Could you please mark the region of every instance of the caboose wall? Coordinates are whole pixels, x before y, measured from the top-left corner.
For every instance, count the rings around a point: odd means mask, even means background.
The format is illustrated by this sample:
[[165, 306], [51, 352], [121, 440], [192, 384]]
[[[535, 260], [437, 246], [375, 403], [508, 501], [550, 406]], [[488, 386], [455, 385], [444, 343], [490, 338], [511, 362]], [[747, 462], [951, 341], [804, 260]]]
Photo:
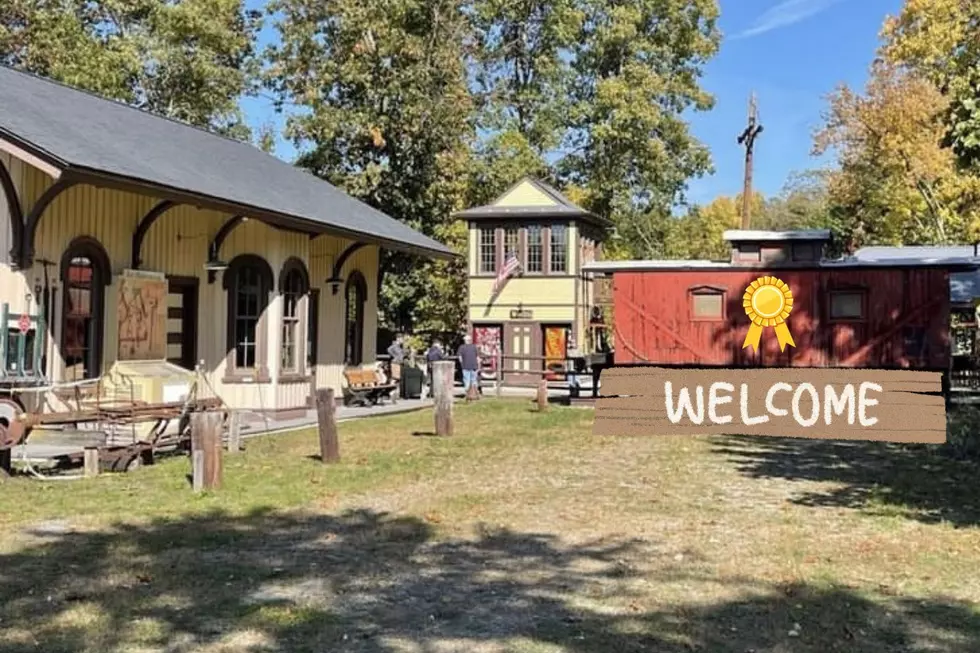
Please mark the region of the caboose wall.
[[[273, 273], [272, 291], [264, 311], [267, 339], [263, 344], [270, 379], [253, 383], [229, 380], [226, 375], [227, 337], [227, 297], [221, 271], [210, 284], [204, 267], [210, 240], [232, 215], [179, 204], [162, 215], [151, 227], [143, 244], [141, 270], [162, 272], [169, 276], [196, 279], [198, 286], [196, 351], [212, 388], [232, 407], [280, 411], [307, 407], [314, 379], [318, 387], [332, 387], [339, 398], [344, 365], [345, 297], [343, 284], [335, 295], [326, 280], [331, 274], [333, 263], [352, 241], [330, 235], [320, 235], [313, 239], [305, 234], [276, 229], [253, 219], [232, 230], [218, 254], [221, 260], [230, 261], [240, 254], [255, 254], [267, 262]], [[11, 212], [0, 192], [0, 295], [12, 312], [37, 311], [36, 299], [28, 309], [26, 295], [45, 282], [44, 260], [54, 263], [47, 268], [47, 283], [57, 294], [48, 320], [47, 378], [57, 383], [66, 377], [60, 348], [63, 301], [59, 266], [70, 243], [80, 236], [92, 238], [104, 249], [110, 261], [112, 282], [105, 290], [102, 355], [103, 374], [115, 362], [117, 351], [117, 276], [131, 266], [134, 231], [140, 219], [158, 202], [159, 198], [81, 184], [62, 192], [46, 209], [39, 222], [33, 267], [17, 271], [12, 264]], [[279, 368], [283, 320], [279, 280], [284, 263], [291, 258], [299, 259], [308, 271], [311, 288], [319, 292], [302, 299], [301, 311], [304, 328], [311, 298], [319, 296], [317, 345], [318, 361], [304, 373], [287, 377]], [[376, 350], [378, 246], [365, 246], [350, 256], [340, 274], [345, 279], [356, 270], [363, 275], [367, 290], [364, 308], [362, 353], [367, 364]], [[44, 172], [0, 151], [0, 161], [8, 170], [21, 204], [30, 208], [53, 182]]]
[[[615, 364], [640, 364], [726, 366], [790, 366], [946, 369], [949, 358], [948, 315], [949, 271], [938, 268], [822, 268], [785, 270], [625, 271], [613, 273], [615, 316]], [[750, 348], [742, 348], [750, 324], [742, 306], [743, 292], [753, 280], [766, 274], [775, 274], [790, 286], [795, 302], [788, 323], [796, 345], [781, 353], [771, 327], [763, 332], [760, 356]], [[864, 318], [857, 320], [830, 319], [830, 296], [834, 290], [859, 290], [865, 296]], [[724, 311], [721, 319], [694, 319], [691, 295], [697, 291], [722, 291]]]

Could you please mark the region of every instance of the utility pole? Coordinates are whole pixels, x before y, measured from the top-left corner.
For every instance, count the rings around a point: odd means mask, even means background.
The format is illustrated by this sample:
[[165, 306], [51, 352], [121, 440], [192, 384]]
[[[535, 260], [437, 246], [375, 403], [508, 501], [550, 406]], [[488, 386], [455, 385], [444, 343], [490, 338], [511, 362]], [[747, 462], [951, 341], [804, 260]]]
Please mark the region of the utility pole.
[[755, 140], [763, 130], [763, 126], [758, 123], [757, 106], [755, 94], [750, 95], [748, 118], [748, 125], [738, 138], [738, 144], [746, 146], [742, 213], [741, 227], [744, 231], [750, 228], [752, 189], [753, 157], [753, 151]]

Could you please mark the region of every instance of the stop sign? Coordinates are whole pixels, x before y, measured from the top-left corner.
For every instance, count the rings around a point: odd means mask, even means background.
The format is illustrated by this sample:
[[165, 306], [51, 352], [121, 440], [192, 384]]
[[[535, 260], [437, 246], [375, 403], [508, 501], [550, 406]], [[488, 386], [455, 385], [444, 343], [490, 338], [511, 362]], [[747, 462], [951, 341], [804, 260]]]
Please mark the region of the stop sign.
[[27, 333], [30, 329], [31, 324], [31, 320], [30, 316], [26, 314], [22, 314], [19, 319], [18, 324], [21, 333]]

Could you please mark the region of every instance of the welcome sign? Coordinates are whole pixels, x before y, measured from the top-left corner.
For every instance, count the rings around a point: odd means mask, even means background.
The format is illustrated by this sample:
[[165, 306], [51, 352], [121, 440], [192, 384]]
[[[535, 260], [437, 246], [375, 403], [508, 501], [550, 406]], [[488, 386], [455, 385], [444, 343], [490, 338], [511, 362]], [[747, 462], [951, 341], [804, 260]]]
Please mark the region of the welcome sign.
[[[594, 433], [605, 435], [662, 435], [729, 434], [922, 443], [942, 443], [946, 441], [946, 418], [941, 373], [923, 371], [821, 368], [676, 369], [659, 367], [609, 368], [602, 373], [602, 397], [597, 400]], [[743, 346], [757, 349], [764, 330], [772, 327], [782, 349], [795, 345], [786, 321], [792, 309], [793, 297], [788, 285], [768, 275], [751, 283], [743, 297], [743, 306], [752, 324]]]

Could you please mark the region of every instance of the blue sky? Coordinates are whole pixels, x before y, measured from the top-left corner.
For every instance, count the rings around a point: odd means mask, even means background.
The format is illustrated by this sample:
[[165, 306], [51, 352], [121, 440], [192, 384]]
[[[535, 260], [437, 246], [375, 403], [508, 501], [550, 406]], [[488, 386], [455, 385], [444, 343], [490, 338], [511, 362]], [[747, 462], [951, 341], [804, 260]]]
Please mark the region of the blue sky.
[[755, 145], [754, 188], [769, 196], [779, 192], [790, 173], [828, 164], [828, 158], [818, 160], [810, 155], [813, 132], [819, 127], [827, 96], [840, 82], [862, 88], [879, 42], [878, 35], [886, 15], [898, 14], [902, 0], [721, 0], [720, 27], [724, 36], [720, 51], [706, 68], [703, 86], [717, 98], [714, 110], [692, 116], [692, 131], [710, 147], [716, 171], [712, 176], [691, 181], [689, 195], [691, 202], [708, 202], [718, 195], [736, 195], [742, 188], [744, 151], [735, 140], [745, 127], [749, 94], [756, 91], [763, 130]]
[[[898, 13], [902, 0], [720, 0], [721, 12], [720, 27], [724, 36], [720, 51], [706, 68], [702, 85], [717, 98], [714, 110], [690, 116], [694, 135], [709, 146], [716, 171], [711, 176], [691, 181], [688, 200], [705, 204], [720, 195], [733, 195], [741, 191], [744, 151], [736, 142], [737, 135], [744, 129], [749, 95], [756, 92], [761, 122], [765, 129], [756, 143], [754, 187], [768, 196], [778, 193], [791, 173], [827, 164], [827, 159], [819, 160], [810, 155], [813, 133], [819, 126], [827, 95], [840, 83], [862, 88], [878, 43], [878, 35], [885, 16]], [[248, 98], [243, 104], [250, 123], [254, 128], [270, 121], [282, 128], [282, 116], [275, 116], [268, 98]], [[275, 154], [291, 161], [296, 151], [281, 138]], [[269, 24], [261, 36], [263, 43], [276, 36]], [[261, 0], [249, 0], [249, 6], [262, 6]]]

